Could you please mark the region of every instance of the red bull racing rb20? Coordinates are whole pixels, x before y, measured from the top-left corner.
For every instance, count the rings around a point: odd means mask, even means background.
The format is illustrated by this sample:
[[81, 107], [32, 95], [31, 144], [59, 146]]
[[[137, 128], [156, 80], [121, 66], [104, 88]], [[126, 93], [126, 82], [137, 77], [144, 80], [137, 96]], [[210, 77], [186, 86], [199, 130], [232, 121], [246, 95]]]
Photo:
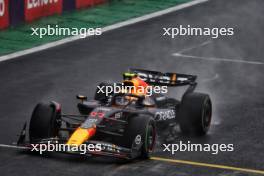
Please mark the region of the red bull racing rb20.
[[[49, 103], [41, 103], [37, 104], [33, 111], [29, 126], [29, 139], [26, 141], [26, 123], [21, 133], [17, 145], [22, 146], [29, 146], [29, 144], [48, 144], [46, 143], [66, 144], [70, 146], [76, 146], [93, 144], [102, 148], [99, 150], [91, 150], [84, 154], [91, 156], [107, 156], [127, 160], [138, 158], [147, 159], [151, 156], [154, 151], [160, 123], [163, 125], [178, 124], [183, 135], [194, 135], [198, 136], [205, 135], [208, 131], [210, 126], [212, 115], [212, 104], [208, 94], [194, 92], [197, 85], [196, 80], [197, 76], [177, 73], [166, 73], [137, 69], [130, 69], [129, 72], [123, 74], [124, 80], [118, 84], [125, 86], [134, 86], [130, 91], [114, 92], [107, 95], [102, 91], [97, 90], [93, 99], [88, 100], [86, 96], [76, 95], [80, 101], [77, 106], [80, 114], [63, 114], [59, 103], [53, 101]], [[150, 86], [166, 86], [171, 87], [184, 86], [188, 87], [180, 100], [168, 97], [162, 94], [153, 94], [150, 96], [146, 96], [146, 92], [139, 93], [136, 88], [140, 86], [147, 89]], [[102, 88], [111, 87], [114, 83], [104, 82], [98, 85]], [[72, 151], [64, 151], [67, 153], [72, 153]], [[78, 154], [78, 150], [74, 152]]]

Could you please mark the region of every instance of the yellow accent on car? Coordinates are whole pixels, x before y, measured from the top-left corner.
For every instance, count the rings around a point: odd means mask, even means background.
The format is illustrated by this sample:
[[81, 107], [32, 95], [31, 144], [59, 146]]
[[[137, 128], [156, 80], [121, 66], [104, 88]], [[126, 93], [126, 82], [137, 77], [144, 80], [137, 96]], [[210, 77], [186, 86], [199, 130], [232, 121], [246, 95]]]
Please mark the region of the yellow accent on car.
[[[86, 141], [91, 137], [93, 136], [93, 135], [89, 129], [78, 128], [78, 129], [75, 130], [75, 131], [71, 136], [67, 143], [67, 144], [72, 145], [78, 145], [78, 146], [82, 144]], [[92, 130], [95, 130], [93, 127]]]

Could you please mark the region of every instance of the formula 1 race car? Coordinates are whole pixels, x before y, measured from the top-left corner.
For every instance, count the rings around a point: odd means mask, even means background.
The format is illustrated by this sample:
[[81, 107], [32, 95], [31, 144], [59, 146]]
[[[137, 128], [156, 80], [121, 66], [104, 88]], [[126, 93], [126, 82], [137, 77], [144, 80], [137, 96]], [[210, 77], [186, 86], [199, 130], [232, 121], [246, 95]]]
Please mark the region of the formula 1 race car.
[[[104, 90], [112, 86], [116, 83], [101, 83], [97, 88], [94, 99], [88, 101], [86, 96], [76, 95], [80, 102], [77, 106], [79, 110], [80, 114], [76, 115], [61, 113], [61, 105], [55, 102], [37, 104], [32, 115], [29, 126], [29, 142], [25, 142], [26, 126], [25, 124], [17, 143], [20, 146], [28, 146], [28, 144], [39, 144], [52, 143], [74, 145], [89, 144], [100, 145], [101, 150], [88, 151], [85, 155], [89, 155], [109, 156], [124, 159], [142, 158], [146, 159], [150, 157], [154, 150], [157, 133], [157, 128], [161, 122], [166, 124], [175, 123], [179, 124], [182, 133], [188, 135], [205, 135], [208, 131], [210, 126], [212, 113], [212, 105], [209, 95], [200, 93], [193, 92], [197, 84], [195, 81], [197, 77], [193, 75], [180, 74], [176, 73], [165, 73], [136, 69], [130, 69], [130, 73], [124, 73], [124, 79], [123, 83], [117, 83], [119, 85], [125, 87], [124, 91], [114, 92], [107, 94]], [[146, 96], [145, 92], [138, 93], [134, 90], [141, 85], [146, 88], [153, 86], [189, 86], [182, 97], [181, 101], [167, 97], [161, 94], [154, 94], [150, 96]], [[126, 91], [129, 86], [134, 86], [131, 92]]]

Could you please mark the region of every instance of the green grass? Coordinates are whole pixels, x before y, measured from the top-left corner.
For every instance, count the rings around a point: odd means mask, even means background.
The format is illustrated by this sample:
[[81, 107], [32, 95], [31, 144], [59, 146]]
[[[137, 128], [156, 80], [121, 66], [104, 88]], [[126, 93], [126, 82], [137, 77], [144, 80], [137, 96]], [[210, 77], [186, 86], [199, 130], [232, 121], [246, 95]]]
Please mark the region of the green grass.
[[31, 27], [47, 27], [47, 25], [58, 25], [59, 27], [78, 28], [86, 28], [103, 27], [132, 18], [141, 16], [150, 13], [168, 8], [176, 5], [182, 3], [190, 1], [191, 0], [120, 0], [113, 0], [109, 3], [82, 10], [68, 12], [64, 12], [63, 15], [57, 15], [43, 18], [35, 22], [15, 27], [11, 27], [5, 30], [0, 31], [0, 55], [4, 55], [10, 53], [34, 47], [50, 42], [62, 39], [68, 36], [46, 36], [41, 39], [37, 36], [32, 36], [31, 34], [32, 32]]

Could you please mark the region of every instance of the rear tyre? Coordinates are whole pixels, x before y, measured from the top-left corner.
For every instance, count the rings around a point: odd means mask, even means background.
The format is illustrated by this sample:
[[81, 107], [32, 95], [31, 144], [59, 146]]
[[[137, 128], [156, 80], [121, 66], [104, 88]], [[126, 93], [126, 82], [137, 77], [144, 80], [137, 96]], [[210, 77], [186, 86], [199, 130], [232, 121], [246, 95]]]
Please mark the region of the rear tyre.
[[212, 115], [212, 104], [209, 95], [200, 93], [189, 93], [185, 95], [184, 94], [179, 110], [179, 120], [180, 128], [183, 134], [192, 135], [196, 135], [201, 136], [205, 135], [208, 131], [210, 127]]
[[60, 112], [56, 112], [56, 108], [55, 107], [52, 103], [48, 104], [43, 103], [39, 103], [35, 107], [31, 117], [29, 128], [29, 134], [30, 142], [32, 143], [37, 142], [42, 139], [45, 138], [49, 138], [58, 136], [59, 129], [60, 125]]
[[142, 147], [139, 148], [140, 152], [140, 158], [145, 159], [151, 158], [150, 157], [153, 152], [155, 144], [156, 136], [156, 127], [154, 119], [151, 116], [147, 115], [140, 114], [133, 116], [129, 117], [128, 124], [128, 125], [125, 130], [125, 133], [123, 137], [120, 141], [122, 141], [120, 145], [127, 148], [132, 148], [132, 149], [138, 145]]

